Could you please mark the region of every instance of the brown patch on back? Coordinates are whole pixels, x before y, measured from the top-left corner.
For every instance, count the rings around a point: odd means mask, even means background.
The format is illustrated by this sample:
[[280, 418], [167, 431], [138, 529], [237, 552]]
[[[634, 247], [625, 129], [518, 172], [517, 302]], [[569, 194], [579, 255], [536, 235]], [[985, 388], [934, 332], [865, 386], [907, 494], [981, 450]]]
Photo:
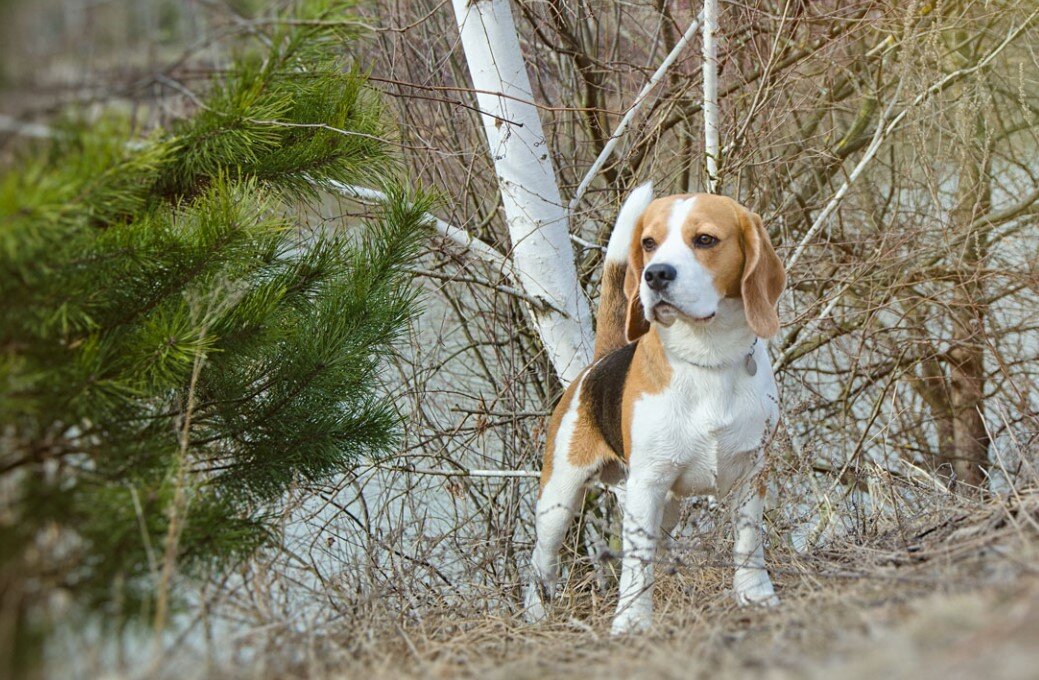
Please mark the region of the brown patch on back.
[[634, 403], [644, 394], [656, 394], [665, 390], [671, 381], [672, 370], [655, 327], [633, 345], [633, 354], [623, 382], [619, 413], [622, 451], [615, 452], [607, 442], [596, 423], [594, 412], [594, 392], [582, 388], [574, 437], [568, 456], [569, 461], [576, 466], [589, 467], [594, 466], [607, 471], [622, 460], [626, 464], [630, 461], [631, 447], [631, 429]]
[[624, 450], [621, 423], [622, 404], [624, 388], [633, 358], [637, 348], [637, 343], [630, 343], [608, 354], [592, 366], [585, 378], [581, 391], [581, 408], [589, 415], [597, 430], [614, 454], [622, 458]]
[[[596, 397], [604, 396], [595, 389], [586, 389], [594, 365], [581, 374], [568, 388], [554, 410], [550, 421], [547, 444], [540, 481], [539, 498], [551, 475], [561, 420], [572, 409], [574, 396], [581, 385], [577, 411], [577, 418], [566, 459], [575, 467], [604, 470], [612, 477], [620, 477], [619, 464], [630, 462], [631, 430], [634, 403], [643, 395], [660, 393], [670, 384], [672, 371], [655, 327], [637, 343], [631, 346], [633, 354], [622, 381], [609, 379], [608, 389], [621, 389], [621, 396], [619, 412], [621, 447], [623, 451], [613, 451], [597, 422], [597, 410], [600, 417], [608, 412], [601, 404], [596, 404]], [[627, 347], [613, 354], [622, 355]]]
[[550, 421], [547, 442], [540, 479], [538, 495], [539, 498], [553, 471], [558, 438], [558, 433], [562, 420], [573, 406], [574, 395], [581, 390], [577, 408], [577, 418], [567, 454], [567, 459], [572, 465], [583, 468], [600, 467], [607, 461], [617, 458], [607, 444], [596, 426], [583, 386], [590, 367], [586, 368], [566, 390], [553, 411]]
[[574, 434], [568, 454], [568, 459], [571, 464], [577, 467], [588, 468], [600, 468], [605, 462], [617, 458], [612, 450], [607, 444], [595, 423], [589, 403], [583, 391], [578, 409], [578, 417], [575, 427]]

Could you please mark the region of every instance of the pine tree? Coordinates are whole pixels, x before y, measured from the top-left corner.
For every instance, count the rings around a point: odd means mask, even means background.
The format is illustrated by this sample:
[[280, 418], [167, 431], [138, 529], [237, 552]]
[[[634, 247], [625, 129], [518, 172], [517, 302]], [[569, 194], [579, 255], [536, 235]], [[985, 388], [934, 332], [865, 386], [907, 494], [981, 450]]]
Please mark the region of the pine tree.
[[[71, 594], [81, 612], [100, 612], [110, 621], [161, 619], [172, 567], [188, 575], [233, 565], [274, 538], [273, 512], [291, 484], [326, 478], [361, 458], [391, 448], [399, 417], [377, 378], [380, 362], [408, 322], [416, 303], [404, 266], [416, 257], [425, 233], [426, 198], [398, 189], [380, 101], [339, 51], [352, 38], [338, 3], [307, 3], [290, 21], [263, 22], [263, 40], [237, 48], [231, 68], [203, 89], [193, 115], [143, 138], [132, 136], [129, 121], [66, 122], [47, 143], [22, 150], [0, 180], [0, 565], [0, 609], [8, 619], [5, 649], [30, 650], [46, 620], [45, 597], [56, 588]], [[298, 219], [332, 181], [378, 185], [391, 196], [378, 217], [359, 229], [309, 228]]]

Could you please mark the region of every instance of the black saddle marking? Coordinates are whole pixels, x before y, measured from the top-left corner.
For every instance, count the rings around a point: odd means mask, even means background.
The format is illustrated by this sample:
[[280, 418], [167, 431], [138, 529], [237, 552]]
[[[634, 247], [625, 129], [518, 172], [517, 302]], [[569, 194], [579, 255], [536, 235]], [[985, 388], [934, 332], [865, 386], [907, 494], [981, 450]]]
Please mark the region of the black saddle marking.
[[633, 342], [612, 352], [604, 357], [591, 368], [582, 385], [582, 393], [590, 408], [593, 421], [607, 444], [617, 456], [623, 458], [622, 415], [622, 401], [624, 387], [638, 342]]

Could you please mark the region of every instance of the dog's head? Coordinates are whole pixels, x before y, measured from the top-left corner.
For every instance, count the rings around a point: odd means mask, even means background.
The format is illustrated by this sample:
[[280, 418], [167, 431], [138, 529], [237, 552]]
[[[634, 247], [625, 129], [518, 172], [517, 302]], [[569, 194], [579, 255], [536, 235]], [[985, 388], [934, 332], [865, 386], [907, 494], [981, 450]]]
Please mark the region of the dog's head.
[[629, 342], [647, 332], [653, 320], [668, 327], [679, 319], [695, 324], [710, 324], [723, 298], [742, 298], [747, 322], [756, 335], [766, 338], [774, 335], [779, 327], [776, 303], [785, 285], [785, 271], [771, 244], [760, 217], [729, 198], [706, 194], [663, 197], [651, 202], [636, 223], [630, 245], [625, 287], [628, 303], [626, 329]]

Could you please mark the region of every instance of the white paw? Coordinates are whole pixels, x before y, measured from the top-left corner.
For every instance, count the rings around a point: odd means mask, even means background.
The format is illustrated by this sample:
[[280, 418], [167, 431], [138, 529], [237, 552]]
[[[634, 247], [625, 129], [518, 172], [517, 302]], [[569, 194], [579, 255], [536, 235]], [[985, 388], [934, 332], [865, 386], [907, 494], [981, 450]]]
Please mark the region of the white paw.
[[780, 604], [780, 600], [775, 593], [748, 591], [743, 592], [739, 592], [735, 594], [736, 600], [740, 607], [756, 606], [757, 607], [775, 607]]
[[652, 612], [639, 610], [633, 607], [629, 607], [617, 613], [614, 619], [611, 628], [611, 635], [618, 636], [643, 633], [651, 627], [652, 621]]
[[754, 606], [771, 607], [778, 606], [780, 602], [768, 575], [764, 570], [756, 570], [749, 573], [737, 573], [734, 582], [734, 595], [739, 606]]
[[527, 586], [525, 591], [523, 616], [526, 621], [531, 624], [536, 624], [544, 622], [548, 617], [548, 612], [545, 601], [545, 588], [536, 582], [530, 582]]

